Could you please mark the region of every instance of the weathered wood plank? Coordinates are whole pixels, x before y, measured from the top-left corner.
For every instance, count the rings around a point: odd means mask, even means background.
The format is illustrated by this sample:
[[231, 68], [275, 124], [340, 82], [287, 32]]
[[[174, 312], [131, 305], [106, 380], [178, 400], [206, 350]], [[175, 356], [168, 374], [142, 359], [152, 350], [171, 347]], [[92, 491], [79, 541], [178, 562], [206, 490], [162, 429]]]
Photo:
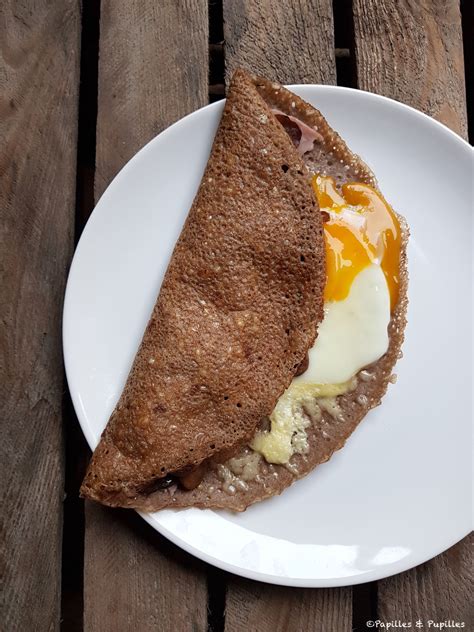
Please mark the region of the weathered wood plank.
[[223, 0], [226, 76], [228, 82], [234, 70], [239, 66], [283, 83], [315, 83], [336, 84], [336, 75], [332, 4], [331, 0], [299, 0], [289, 3], [278, 3], [271, 0]]
[[[206, 103], [208, 96], [208, 24], [206, 0], [187, 0], [179, 3], [174, 0], [105, 0], [101, 6], [99, 79], [95, 191], [97, 199], [120, 168], [140, 147], [175, 120]], [[136, 517], [86, 503], [84, 624], [85, 630], [101, 632], [164, 630], [205, 630], [207, 626], [207, 593], [205, 571], [188, 556], [170, 553], [170, 545]]]
[[[332, 4], [329, 0], [319, 1], [313, 0], [282, 4], [269, 1], [243, 0], [238, 2], [223, 0], [224, 22], [226, 78], [228, 83], [234, 69], [240, 66], [284, 83], [336, 83], [336, 74]], [[229, 576], [226, 604], [225, 632], [236, 632], [243, 630], [265, 632], [306, 630], [310, 632], [326, 632], [330, 630], [351, 631], [352, 589], [312, 590], [271, 586]]]
[[309, 589], [289, 588], [264, 584], [236, 578], [232, 578], [228, 585], [225, 619], [225, 632], [239, 632], [243, 630], [250, 632], [324, 632], [332, 631], [343, 632], [352, 630], [352, 606], [351, 589]]
[[378, 619], [389, 621], [395, 618], [406, 621], [414, 621], [421, 619], [426, 628], [429, 620], [442, 622], [452, 620], [465, 623], [464, 630], [474, 629], [474, 612], [472, 606], [473, 583], [472, 550], [474, 539], [472, 535], [432, 560], [409, 571], [378, 582]]
[[59, 630], [60, 616], [62, 507], [64, 489], [64, 466], [62, 420], [62, 403], [64, 387], [61, 346], [62, 302], [67, 271], [73, 247], [80, 34], [80, 6], [78, 1], [38, 0], [34, 3], [19, 1], [0, 4], [0, 240], [1, 295], [0, 308], [2, 360], [0, 364], [0, 411], [2, 443], [0, 463], [0, 503], [2, 515], [0, 546], [0, 560], [2, 593], [0, 627], [5, 630], [33, 630], [37, 632]]
[[195, 632], [207, 630], [207, 595], [205, 566], [174, 547], [158, 534], [137, 515], [130, 511], [113, 510], [86, 501], [85, 577], [84, 588], [84, 631], [89, 632], [125, 632], [170, 631], [174, 630]]
[[[458, 1], [425, 0], [417, 2], [409, 0], [353, 0], [355, 46], [358, 82], [360, 88], [388, 96], [413, 106], [441, 121], [463, 136], [467, 135], [466, 107], [461, 20]], [[448, 551], [416, 569], [379, 582], [378, 587], [378, 617], [384, 620], [442, 620], [455, 618], [465, 621], [468, 629], [469, 605], [472, 592], [471, 544], [468, 538]]]
[[208, 102], [208, 21], [206, 0], [184, 0], [178, 3], [172, 0], [118, 1], [105, 0], [101, 6], [98, 119], [97, 134], [95, 190], [97, 200], [111, 180], [126, 162], [149, 140], [172, 123]]
[[408, 104], [427, 113], [445, 124], [463, 136], [467, 136], [465, 83], [460, 8], [458, 0], [353, 0], [356, 63], [359, 88], [384, 95]]

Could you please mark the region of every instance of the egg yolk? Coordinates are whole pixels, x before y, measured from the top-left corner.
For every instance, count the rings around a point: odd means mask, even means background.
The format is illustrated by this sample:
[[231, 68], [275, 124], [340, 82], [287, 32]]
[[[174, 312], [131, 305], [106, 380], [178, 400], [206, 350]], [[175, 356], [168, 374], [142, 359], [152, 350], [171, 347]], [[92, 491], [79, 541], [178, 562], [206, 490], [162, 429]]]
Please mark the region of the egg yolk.
[[316, 174], [312, 180], [312, 185], [318, 200], [321, 211], [325, 212], [329, 217], [324, 224], [326, 251], [326, 272], [325, 301], [339, 301], [347, 297], [354, 279], [361, 270], [373, 263], [380, 265], [387, 281], [392, 311], [397, 302], [399, 290], [399, 275], [401, 236], [400, 226], [396, 215], [381, 194], [369, 185], [361, 183], [345, 183], [339, 192], [333, 178]]

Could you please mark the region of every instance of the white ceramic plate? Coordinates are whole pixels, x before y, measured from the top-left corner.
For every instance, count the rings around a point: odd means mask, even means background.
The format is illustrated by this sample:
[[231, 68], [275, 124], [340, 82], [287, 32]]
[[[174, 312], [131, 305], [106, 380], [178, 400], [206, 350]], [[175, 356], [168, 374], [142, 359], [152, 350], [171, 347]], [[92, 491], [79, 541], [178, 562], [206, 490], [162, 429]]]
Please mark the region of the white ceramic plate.
[[[292, 89], [320, 109], [353, 150], [361, 155], [374, 170], [385, 196], [408, 220], [412, 233], [409, 247], [410, 299], [404, 356], [397, 366], [398, 383], [390, 388], [382, 406], [371, 412], [352, 436], [344, 449], [278, 497], [263, 502], [238, 515], [223, 511], [169, 510], [143, 516], [155, 529], [192, 554], [223, 569], [258, 580], [287, 585], [312, 587], [348, 585], [382, 578], [417, 565], [450, 547], [471, 530], [470, 448], [472, 411], [471, 384], [473, 155], [470, 146], [439, 123], [414, 110], [389, 99], [350, 89], [310, 85]], [[94, 448], [122, 389], [157, 294], [167, 263], [200, 181], [223, 106], [222, 102], [204, 108], [181, 120], [147, 144], [119, 173], [98, 203], [82, 235], [70, 272], [64, 307], [64, 351], [68, 382], [77, 414], [88, 443]]]

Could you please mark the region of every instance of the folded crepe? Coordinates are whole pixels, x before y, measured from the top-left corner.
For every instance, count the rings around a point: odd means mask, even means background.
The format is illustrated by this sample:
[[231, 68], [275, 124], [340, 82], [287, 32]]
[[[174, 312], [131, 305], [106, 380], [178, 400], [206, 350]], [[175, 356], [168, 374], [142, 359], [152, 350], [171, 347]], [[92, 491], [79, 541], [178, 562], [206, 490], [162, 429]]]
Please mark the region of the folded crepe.
[[304, 421], [305, 447], [280, 464], [268, 462], [254, 446], [255, 436], [269, 429], [270, 419], [276, 405], [286, 407], [286, 391], [296, 374], [304, 370], [323, 315], [326, 265], [321, 213], [311, 185], [313, 173], [332, 177], [337, 186], [356, 181], [378, 189], [373, 174], [358, 156], [354, 155], [317, 110], [280, 85], [238, 70], [233, 77], [223, 115], [202, 182], [174, 251], [155, 306], [123, 392], [94, 453], [80, 492], [83, 496], [110, 505], [153, 511], [165, 507], [217, 507], [240, 511], [257, 501], [278, 494], [332, 455], [343, 444], [369, 409], [379, 404], [392, 378], [392, 370], [400, 351], [405, 323], [407, 277], [405, 248], [408, 229], [399, 217], [402, 232], [397, 299], [391, 312], [386, 352], [366, 370], [360, 371], [337, 397], [307, 398], [298, 414]]
[[322, 222], [303, 162], [292, 141], [257, 90], [254, 79], [239, 71], [233, 80], [203, 179], [171, 258], [162, 286], [125, 386], [94, 454], [81, 489], [82, 495], [109, 505], [156, 509], [166, 505], [170, 494], [152, 493], [170, 474], [188, 472], [212, 456], [222, 459], [248, 443], [262, 419], [269, 415], [314, 341], [323, 312], [325, 261]]

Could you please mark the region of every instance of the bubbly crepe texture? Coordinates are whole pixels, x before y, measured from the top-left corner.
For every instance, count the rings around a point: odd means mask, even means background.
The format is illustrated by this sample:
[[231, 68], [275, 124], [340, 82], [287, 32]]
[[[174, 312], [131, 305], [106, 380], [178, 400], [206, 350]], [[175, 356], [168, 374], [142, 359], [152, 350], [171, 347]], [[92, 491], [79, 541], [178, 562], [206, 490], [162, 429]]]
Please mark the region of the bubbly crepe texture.
[[212, 456], [220, 460], [249, 443], [262, 419], [270, 414], [316, 337], [317, 327], [322, 318], [325, 275], [325, 255], [321, 215], [303, 162], [291, 139], [271, 111], [253, 78], [241, 71], [235, 74], [202, 182], [172, 256], [158, 298], [122, 394], [95, 451], [80, 491], [82, 495], [112, 506], [128, 506], [144, 509], [157, 509], [166, 505], [169, 493], [152, 492], [157, 481], [169, 473], [186, 472]]

